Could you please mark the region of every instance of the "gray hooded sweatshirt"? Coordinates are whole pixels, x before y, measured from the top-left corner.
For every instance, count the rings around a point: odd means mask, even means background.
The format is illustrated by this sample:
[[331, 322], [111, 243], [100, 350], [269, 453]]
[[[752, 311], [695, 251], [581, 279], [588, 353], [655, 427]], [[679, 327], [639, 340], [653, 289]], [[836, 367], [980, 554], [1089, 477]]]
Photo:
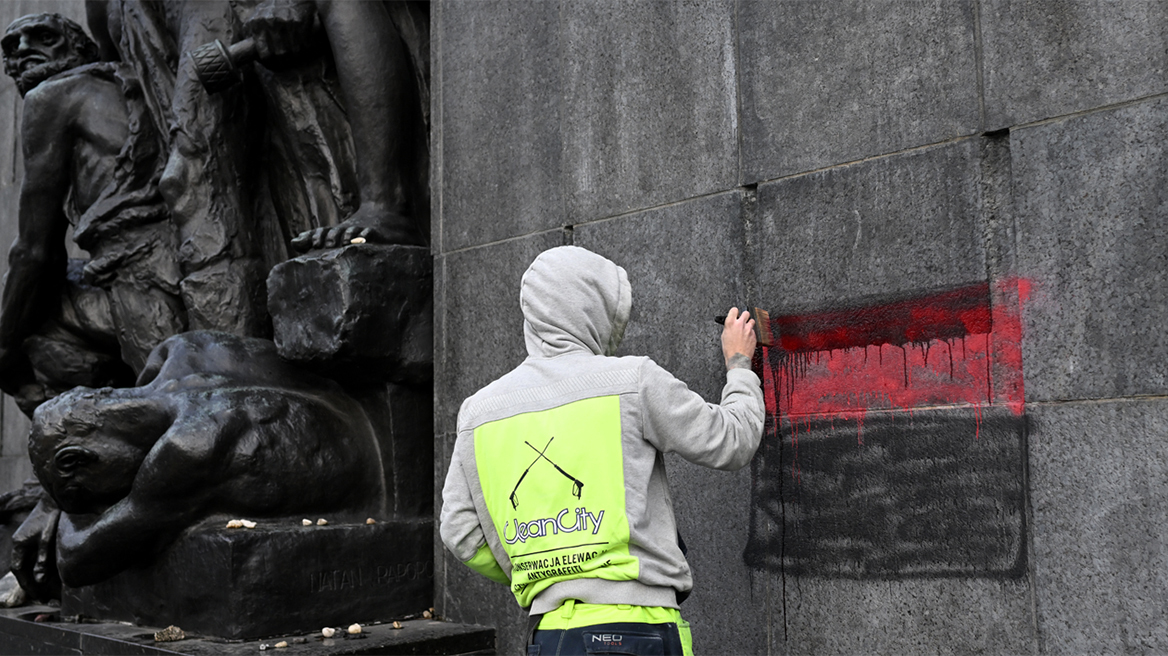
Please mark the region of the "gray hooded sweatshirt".
[[729, 369], [720, 404], [710, 404], [647, 357], [613, 357], [629, 317], [632, 295], [625, 270], [606, 259], [581, 247], [565, 246], [541, 253], [523, 276], [520, 295], [528, 357], [518, 367], [465, 400], [459, 412], [457, 438], [443, 493], [440, 534], [446, 547], [464, 563], [496, 581], [508, 584], [520, 605], [534, 614], [551, 611], [570, 598], [587, 603], [677, 607], [677, 594], [693, 587], [690, 569], [678, 545], [675, 519], [662, 453], [675, 453], [695, 464], [726, 470], [737, 470], [750, 462], [762, 435], [764, 405], [758, 376], [746, 368]]

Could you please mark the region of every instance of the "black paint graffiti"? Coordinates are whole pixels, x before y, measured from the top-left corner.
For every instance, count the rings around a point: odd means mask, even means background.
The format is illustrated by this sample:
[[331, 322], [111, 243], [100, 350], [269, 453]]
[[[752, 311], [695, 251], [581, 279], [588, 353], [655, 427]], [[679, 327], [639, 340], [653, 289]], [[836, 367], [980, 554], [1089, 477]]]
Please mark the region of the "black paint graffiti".
[[[850, 578], [962, 577], [1021, 578], [1025, 572], [1024, 458], [1027, 421], [1007, 411], [986, 410], [979, 420], [974, 410], [947, 408], [901, 413], [870, 413], [865, 421], [863, 445], [857, 444], [855, 421], [834, 419], [797, 419], [795, 424], [770, 421], [753, 468], [752, 514], [749, 541], [744, 557], [748, 567], [787, 573]], [[973, 422], [980, 421], [980, 436], [974, 440]]]

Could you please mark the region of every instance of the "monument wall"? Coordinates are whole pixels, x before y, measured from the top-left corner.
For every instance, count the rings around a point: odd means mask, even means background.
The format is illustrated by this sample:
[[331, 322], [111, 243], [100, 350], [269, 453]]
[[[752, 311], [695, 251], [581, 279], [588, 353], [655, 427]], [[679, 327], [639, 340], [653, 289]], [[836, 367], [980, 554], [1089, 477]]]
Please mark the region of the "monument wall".
[[[621, 351], [651, 356], [711, 400], [722, 383], [715, 315], [742, 302], [768, 310], [780, 340], [765, 364], [775, 390], [764, 443], [751, 467], [735, 473], [713, 472], [667, 457], [678, 517], [695, 574], [695, 594], [683, 605], [699, 653], [1168, 652], [1165, 522], [1168, 341], [1160, 330], [1168, 318], [1167, 232], [1168, 8], [1153, 0], [1105, 0], [832, 3], [815, 1], [624, 2], [439, 0], [432, 5], [432, 234], [435, 280], [435, 475], [445, 476], [460, 401], [523, 359], [518, 279], [537, 252], [566, 242], [592, 248], [628, 268], [634, 291], [633, 319]], [[436, 602], [443, 617], [498, 626], [501, 652], [517, 652], [525, 619], [506, 589], [471, 573], [436, 544]], [[0, 85], [0, 173], [0, 244], [12, 243], [20, 179], [20, 100], [13, 84]], [[11, 491], [29, 476], [28, 422], [9, 397], [0, 405], [0, 486]], [[83, 3], [68, 0], [14, 0], [0, 4], [0, 20], [54, 10], [85, 24]], [[991, 316], [946, 333], [947, 316]], [[846, 338], [815, 347], [812, 339], [841, 331]], [[783, 334], [806, 342], [786, 349]]]
[[[523, 360], [518, 285], [526, 265], [543, 249], [570, 242], [603, 253], [630, 271], [634, 314], [621, 352], [648, 355], [713, 401], [723, 381], [714, 316], [742, 302], [769, 311], [778, 341], [764, 360], [772, 388], [765, 441], [752, 466], [735, 473], [713, 472], [667, 457], [678, 518], [694, 571], [695, 592], [683, 606], [699, 653], [1079, 653], [1167, 651], [1168, 461], [1168, 343], [1160, 329], [1168, 320], [1168, 75], [1168, 6], [1151, 0], [904, 2], [627, 2], [438, 0], [432, 7], [436, 479], [446, 474], [460, 401]], [[506, 588], [473, 574], [437, 545], [436, 602], [443, 617], [498, 626], [501, 653], [519, 652], [525, 619]]]

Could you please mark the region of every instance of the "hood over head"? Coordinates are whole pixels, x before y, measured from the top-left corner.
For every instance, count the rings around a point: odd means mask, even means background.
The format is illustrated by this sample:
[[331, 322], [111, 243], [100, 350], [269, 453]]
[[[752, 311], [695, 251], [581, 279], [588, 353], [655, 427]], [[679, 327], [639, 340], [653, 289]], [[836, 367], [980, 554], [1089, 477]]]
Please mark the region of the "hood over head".
[[551, 357], [574, 351], [584, 350], [597, 355], [613, 355], [622, 339], [631, 309], [631, 287], [625, 270], [609, 260], [586, 249], [574, 246], [564, 246], [547, 250], [538, 256], [523, 275], [520, 294], [520, 301], [524, 319], [524, 332], [528, 354], [534, 357]]

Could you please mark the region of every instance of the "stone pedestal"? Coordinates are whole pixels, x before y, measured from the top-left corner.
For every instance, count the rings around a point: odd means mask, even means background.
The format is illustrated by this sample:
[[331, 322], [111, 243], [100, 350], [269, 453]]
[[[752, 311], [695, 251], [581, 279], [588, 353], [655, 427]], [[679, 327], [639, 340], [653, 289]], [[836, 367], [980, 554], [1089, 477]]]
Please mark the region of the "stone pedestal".
[[432, 261], [427, 247], [359, 244], [297, 257], [274, 267], [268, 279], [268, 303], [273, 322], [275, 343], [281, 356], [314, 368], [347, 384], [386, 381], [427, 386], [432, 378], [433, 342], [432, 331]]
[[[191, 656], [254, 656], [266, 644], [270, 650], [278, 640], [230, 641], [187, 634], [187, 639], [175, 642], [155, 642], [154, 633], [163, 627], [151, 626], [134, 626], [113, 622], [78, 622], [62, 617], [58, 609], [46, 606], [28, 606], [14, 609], [0, 609], [0, 654], [25, 654], [142, 655], [161, 656], [183, 654]], [[290, 649], [273, 652], [318, 656], [353, 656], [363, 654], [426, 654], [434, 656], [466, 654], [494, 654], [494, 629], [486, 627], [426, 619], [401, 621], [398, 629], [391, 624], [363, 625], [362, 639], [335, 638], [323, 639], [318, 628], [279, 638], [291, 644]]]
[[429, 519], [381, 521], [375, 524], [338, 524], [303, 526], [300, 518], [260, 521], [256, 529], [224, 529], [225, 521], [207, 522], [179, 538], [149, 567], [128, 570], [104, 582], [80, 588], [64, 590], [61, 615], [127, 621], [140, 625], [166, 626], [175, 623], [188, 632], [231, 639], [244, 639], [303, 632], [326, 626], [346, 626], [355, 622], [383, 621], [419, 614], [432, 605], [433, 569], [433, 521]]

